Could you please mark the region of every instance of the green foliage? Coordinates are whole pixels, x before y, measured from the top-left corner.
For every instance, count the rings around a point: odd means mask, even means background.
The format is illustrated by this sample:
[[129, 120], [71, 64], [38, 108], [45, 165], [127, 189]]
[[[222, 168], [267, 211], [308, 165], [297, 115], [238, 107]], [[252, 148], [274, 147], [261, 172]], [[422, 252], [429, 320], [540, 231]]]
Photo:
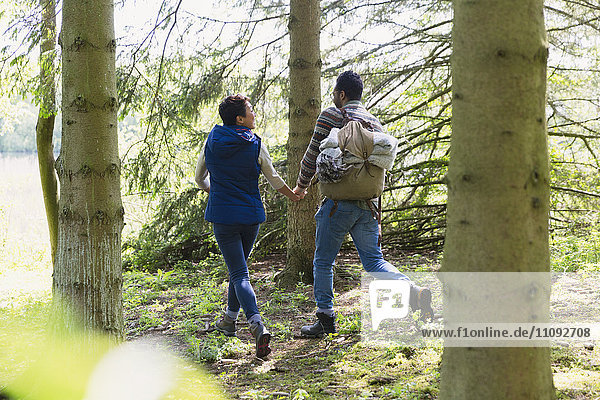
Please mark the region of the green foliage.
[[205, 332], [208, 327], [220, 313], [223, 306], [223, 293], [226, 289], [226, 270], [222, 257], [210, 257], [197, 264], [189, 262], [179, 262], [169, 271], [158, 270], [152, 273], [145, 271], [129, 271], [124, 274], [124, 304], [129, 336], [137, 336], [149, 330], [171, 330], [180, 333], [193, 359], [206, 362], [214, 362], [222, 358], [239, 358], [249, 347], [236, 338], [228, 338], [216, 333], [210, 333], [200, 338], [196, 337], [199, 331]]
[[[15, 97], [11, 98], [0, 98], [0, 152], [34, 152], [37, 150], [36, 143], [36, 127], [38, 111], [29, 101]], [[60, 133], [61, 125], [58, 118], [55, 125], [53, 141], [57, 150], [60, 146]]]
[[[0, 93], [4, 96], [22, 98], [30, 98], [36, 107], [41, 105], [41, 112], [44, 117], [57, 112], [49, 101], [53, 95], [55, 89], [49, 87], [50, 82], [55, 86], [56, 82], [48, 81], [42, 82], [39, 74], [40, 66], [46, 70], [48, 75], [56, 77], [60, 70], [55, 66], [60, 48], [45, 54], [38, 59], [39, 47], [42, 37], [42, 33], [40, 29], [42, 17], [41, 7], [38, 1], [32, 0], [17, 0], [9, 2], [3, 2], [0, 6], [0, 25], [3, 37], [3, 45], [0, 49]], [[9, 150], [13, 151], [30, 151], [28, 150]]]
[[[312, 303], [308, 293], [313, 289], [300, 281], [293, 289], [288, 288], [284, 289], [279, 287], [274, 288], [274, 290], [270, 292], [268, 298], [262, 306], [263, 311], [266, 315], [277, 314], [284, 312], [292, 313], [299, 308], [303, 308]], [[261, 287], [259, 283], [257, 287]]]
[[206, 206], [206, 195], [197, 188], [190, 188], [180, 193], [168, 195], [162, 198], [151, 221], [143, 226], [136, 238], [132, 238], [126, 241], [123, 246], [123, 253], [124, 267], [128, 269], [135, 268], [154, 272], [160, 268], [172, 268], [176, 263], [185, 260], [198, 262], [217, 252], [210, 224], [204, 220], [204, 210]]
[[265, 390], [259, 389], [253, 389], [246, 391], [242, 394], [244, 399], [259, 400], [264, 400], [268, 399], [272, 397], [270, 394], [266, 393], [265, 394]]
[[336, 322], [338, 326], [338, 332], [341, 334], [358, 334], [360, 331], [362, 326], [361, 319], [361, 313], [354, 313], [347, 315], [338, 315]]
[[[0, 397], [8, 396], [15, 399], [33, 398], [41, 400], [66, 400], [88, 398], [107, 398], [109, 393], [121, 392], [140, 393], [139, 382], [149, 382], [158, 375], [164, 382], [150, 387], [145, 393], [160, 399], [220, 399], [222, 390], [216, 387], [208, 377], [187, 361], [179, 360], [157, 344], [129, 342], [121, 345], [100, 333], [74, 329], [62, 333], [50, 328], [64, 317], [56, 306], [51, 308], [48, 304], [34, 303], [16, 310], [1, 308], [0, 317]], [[117, 379], [125, 375], [132, 379], [125, 381]]]
[[595, 227], [600, 222], [598, 211], [600, 204], [600, 200], [597, 196], [586, 195], [586, 193], [596, 193], [600, 182], [597, 162], [588, 153], [585, 147], [573, 140], [551, 138], [550, 156], [551, 164], [550, 174], [551, 180], [556, 187], [551, 194], [551, 228], [560, 231], [566, 231], [572, 234], [582, 229], [589, 229]]
[[595, 272], [600, 271], [600, 233], [595, 228], [587, 232], [580, 232], [579, 234], [553, 235], [550, 245], [551, 257], [551, 270], [557, 272], [567, 272], [586, 271]]
[[[280, 120], [288, 100], [280, 95], [281, 87], [287, 85], [287, 80], [281, 76], [281, 38], [273, 40], [270, 36], [264, 44], [255, 43], [260, 29], [280, 31], [276, 18], [260, 18], [271, 11], [259, 8], [256, 2], [240, 1], [235, 10], [246, 10], [251, 19], [232, 23], [197, 15], [171, 3], [164, 3], [157, 15], [155, 30], [163, 34], [146, 36], [147, 43], [141, 45], [135, 44], [119, 54], [118, 87], [121, 118], [133, 114], [146, 116], [142, 121], [144, 133], [137, 144], [126, 152], [124, 171], [130, 191], [148, 192], [153, 196], [177, 186], [193, 167], [198, 148], [214, 124], [221, 123], [216, 109], [223, 96], [239, 92], [250, 96], [258, 115], [258, 133], [274, 119]], [[213, 12], [230, 8], [215, 1]], [[176, 22], [178, 29], [170, 32]], [[165, 42], [158, 40], [166, 34]], [[277, 109], [270, 106], [278, 103]]]
[[207, 315], [211, 315], [221, 310], [225, 287], [223, 283], [227, 275], [227, 270], [221, 257], [209, 257], [197, 264], [186, 261], [176, 263], [170, 271], [159, 270], [152, 272], [135, 270], [125, 272], [124, 277], [123, 300], [127, 318], [131, 321], [128, 325], [128, 335], [135, 336], [149, 329], [165, 330], [170, 329], [177, 329], [189, 336], [193, 336], [199, 329], [205, 329]]
[[[546, 25], [550, 50], [550, 57], [548, 63], [548, 98], [547, 103], [548, 117], [549, 150], [551, 165], [551, 183], [554, 187], [551, 198], [551, 225], [553, 229], [568, 230], [570, 235], [579, 229], [593, 227], [598, 224], [598, 197], [584, 194], [587, 192], [596, 193], [599, 182], [598, 137], [600, 130], [600, 119], [597, 110], [597, 88], [600, 83], [598, 45], [585, 39], [590, 35], [597, 35], [599, 27], [597, 22], [599, 11], [597, 7], [585, 7], [558, 0], [549, 0], [546, 5]], [[596, 21], [590, 24], [577, 22], [588, 19]], [[580, 191], [575, 193], [564, 188]]]
[[293, 393], [292, 391], [291, 398], [293, 400], [307, 400], [311, 398], [311, 397], [307, 391], [303, 389], [296, 389]]
[[288, 324], [281, 322], [277, 322], [271, 324], [269, 329], [271, 329], [273, 337], [277, 340], [283, 342], [292, 339], [294, 334], [293, 332], [294, 328]]
[[200, 339], [190, 335], [186, 335], [186, 340], [189, 346], [193, 358], [198, 361], [213, 363], [223, 358], [238, 358], [249, 350], [250, 346], [246, 343], [243, 343], [238, 337], [227, 337], [218, 332], [213, 332]]
[[[287, 248], [287, 235], [286, 231], [287, 223], [287, 198], [277, 192], [267, 183], [266, 179], [262, 178], [259, 182], [259, 186], [266, 212], [266, 221], [261, 225], [257, 239], [253, 251], [253, 257], [260, 257], [275, 253], [285, 253]], [[284, 146], [277, 146], [270, 149], [270, 154], [276, 169], [280, 176], [287, 181], [287, 166], [285, 158], [285, 150]]]

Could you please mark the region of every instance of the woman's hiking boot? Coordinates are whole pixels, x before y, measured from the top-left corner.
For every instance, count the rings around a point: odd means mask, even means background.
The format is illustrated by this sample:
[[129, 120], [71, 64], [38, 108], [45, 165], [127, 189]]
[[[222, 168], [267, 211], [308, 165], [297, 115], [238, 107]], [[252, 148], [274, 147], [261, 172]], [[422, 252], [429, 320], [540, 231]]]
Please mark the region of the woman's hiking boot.
[[434, 317], [434, 313], [431, 304], [432, 297], [430, 289], [413, 285], [411, 285], [410, 290], [409, 305], [413, 311], [420, 310], [421, 312], [420, 319], [423, 321], [431, 321]]
[[330, 316], [326, 314], [321, 312], [317, 312], [316, 315], [318, 319], [313, 325], [306, 325], [301, 328], [301, 335], [305, 337], [312, 338], [316, 338], [321, 337], [325, 334], [336, 333], [335, 322], [335, 314]]
[[236, 332], [236, 321], [231, 318], [226, 314], [224, 314], [223, 318], [216, 322], [215, 325], [216, 330], [223, 333], [226, 336], [235, 336]]
[[263, 358], [269, 354], [270, 354], [271, 350], [269, 346], [271, 335], [267, 329], [262, 322], [256, 322], [250, 324], [250, 331], [256, 342], [256, 357]]

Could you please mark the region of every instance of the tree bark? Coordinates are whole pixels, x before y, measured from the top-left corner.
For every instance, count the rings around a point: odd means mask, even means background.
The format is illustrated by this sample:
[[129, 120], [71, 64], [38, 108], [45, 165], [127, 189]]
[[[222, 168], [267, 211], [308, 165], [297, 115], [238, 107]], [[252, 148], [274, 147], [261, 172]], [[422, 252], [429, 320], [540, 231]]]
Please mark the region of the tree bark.
[[[547, 46], [544, 24], [542, 0], [499, 1], [454, 0], [454, 13], [452, 69], [453, 79], [453, 107], [451, 151], [447, 181], [448, 191], [447, 231], [442, 272], [549, 272], [548, 225], [549, 199], [549, 179], [545, 109]], [[456, 348], [444, 348], [441, 375], [441, 399], [554, 399], [549, 348]]]
[[56, 106], [55, 100], [56, 88], [55, 80], [56, 76], [55, 53], [56, 31], [56, 8], [55, 0], [39, 0], [42, 10], [40, 56], [40, 85], [41, 95], [40, 108], [36, 128], [36, 142], [40, 175], [50, 239], [52, 263], [54, 263], [57, 245], [58, 229], [58, 193], [57, 180], [54, 168], [53, 135], [55, 122]]
[[[287, 145], [288, 167], [289, 165], [288, 179], [291, 187], [295, 186], [302, 158], [310, 142], [316, 120], [319, 114], [321, 105], [320, 77], [321, 69], [320, 46], [320, 4], [318, 0], [290, 0], [289, 30], [290, 34], [290, 56], [289, 135]], [[279, 277], [279, 282], [285, 285], [301, 281], [312, 283], [313, 258], [315, 247], [316, 224], [314, 218], [319, 196], [318, 189], [311, 186], [305, 198], [299, 202], [288, 202], [287, 237], [288, 244], [286, 269]]]
[[81, 322], [85, 330], [102, 330], [118, 340], [122, 337], [123, 324], [122, 301], [121, 236], [124, 212], [120, 194], [120, 164], [118, 150], [114, 20], [113, 2], [109, 0], [64, 0], [62, 29], [60, 41], [63, 57], [62, 90], [63, 127], [61, 152], [56, 164], [60, 181], [59, 232], [56, 262], [53, 278], [53, 293], [55, 300], [64, 300], [71, 308], [78, 322], [68, 319], [64, 321], [67, 328], [77, 328], [74, 323]]

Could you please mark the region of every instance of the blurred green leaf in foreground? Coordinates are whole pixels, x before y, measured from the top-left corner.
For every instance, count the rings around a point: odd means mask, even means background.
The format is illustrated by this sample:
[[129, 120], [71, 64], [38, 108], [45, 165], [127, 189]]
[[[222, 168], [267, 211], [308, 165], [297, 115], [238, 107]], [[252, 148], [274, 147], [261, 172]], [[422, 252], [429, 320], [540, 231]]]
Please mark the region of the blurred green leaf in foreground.
[[196, 367], [177, 358], [157, 342], [148, 340], [120, 343], [114, 343], [107, 336], [85, 332], [67, 334], [41, 322], [44, 318], [26, 313], [8, 313], [12, 318], [0, 318], [0, 392], [11, 399], [52, 400], [97, 400], [101, 399], [122, 400], [126, 399], [151, 400], [224, 399], [223, 391]]

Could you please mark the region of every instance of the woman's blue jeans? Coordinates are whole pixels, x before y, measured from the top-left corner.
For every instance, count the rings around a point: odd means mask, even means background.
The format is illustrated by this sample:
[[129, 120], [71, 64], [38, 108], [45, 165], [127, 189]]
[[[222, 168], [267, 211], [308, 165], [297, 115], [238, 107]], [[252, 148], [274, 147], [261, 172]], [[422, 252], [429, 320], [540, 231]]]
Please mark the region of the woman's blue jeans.
[[213, 223], [213, 231], [220, 250], [223, 256], [229, 272], [228, 306], [229, 310], [237, 313], [242, 306], [247, 320], [253, 315], [259, 313], [255, 294], [249, 280], [249, 274], [247, 264], [247, 260], [257, 236], [259, 228], [259, 224], [251, 225], [230, 225]]
[[379, 229], [377, 221], [372, 214], [371, 210], [359, 207], [357, 201], [338, 201], [337, 209], [331, 214], [335, 202], [327, 198], [319, 209], [315, 216], [316, 224], [316, 249], [313, 263], [314, 285], [314, 295], [318, 309], [333, 309], [333, 270], [334, 262], [347, 233], [350, 233], [364, 268], [367, 272], [384, 274], [392, 279], [409, 279], [406, 275], [400, 273], [398, 269], [384, 259], [378, 240], [379, 236]]

